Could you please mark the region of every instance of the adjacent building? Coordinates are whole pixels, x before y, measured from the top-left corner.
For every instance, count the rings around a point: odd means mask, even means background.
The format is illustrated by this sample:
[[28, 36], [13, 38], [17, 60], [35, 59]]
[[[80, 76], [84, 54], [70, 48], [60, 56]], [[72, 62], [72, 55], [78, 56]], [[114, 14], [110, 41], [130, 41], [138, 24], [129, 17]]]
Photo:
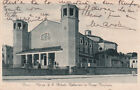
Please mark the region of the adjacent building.
[[2, 48], [2, 66], [5, 67], [12, 67], [13, 65], [13, 47], [8, 45], [3, 45]]
[[137, 62], [138, 64], [137, 57], [137, 53], [135, 52], [131, 52], [133, 53], [127, 53], [128, 58], [129, 56], [129, 61], [130, 65], [129, 63], [130, 66], [128, 67], [133, 68], [137, 68]]
[[97, 68], [98, 67], [129, 67], [129, 57], [127, 55], [119, 53], [115, 50], [113, 49], [108, 49], [108, 50], [96, 53], [95, 57], [96, 61]]
[[104, 41], [101, 37], [97, 36], [91, 34], [91, 30], [86, 30], [85, 33], [86, 37], [90, 38], [92, 40], [97, 44], [98, 44], [98, 51], [100, 52], [110, 49], [116, 50], [117, 52], [117, 47], [118, 45], [114, 42], [109, 41], [105, 40]]

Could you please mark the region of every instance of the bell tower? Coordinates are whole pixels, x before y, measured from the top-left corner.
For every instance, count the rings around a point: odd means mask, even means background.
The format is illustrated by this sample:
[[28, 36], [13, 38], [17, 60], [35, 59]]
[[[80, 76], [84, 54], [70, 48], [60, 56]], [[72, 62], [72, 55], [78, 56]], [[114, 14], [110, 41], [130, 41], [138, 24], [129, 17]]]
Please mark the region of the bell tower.
[[17, 55], [15, 54], [24, 50], [29, 49], [29, 45], [28, 34], [28, 26], [27, 22], [26, 22], [22, 20], [17, 20], [13, 21], [13, 65], [14, 69], [16, 67], [21, 67], [22, 63], [22, 59], [20, 55]]
[[67, 60], [66, 58], [67, 65], [71, 67], [76, 66], [76, 63], [79, 58], [79, 52], [78, 47], [79, 45], [78, 40], [79, 24], [79, 14], [78, 16], [79, 9], [75, 6], [77, 5], [68, 4], [64, 4], [66, 5], [62, 5], [61, 10], [61, 19], [62, 29], [64, 33], [62, 34], [64, 34], [64, 38], [65, 44], [67, 46], [64, 47], [66, 51], [65, 56], [66, 54]]

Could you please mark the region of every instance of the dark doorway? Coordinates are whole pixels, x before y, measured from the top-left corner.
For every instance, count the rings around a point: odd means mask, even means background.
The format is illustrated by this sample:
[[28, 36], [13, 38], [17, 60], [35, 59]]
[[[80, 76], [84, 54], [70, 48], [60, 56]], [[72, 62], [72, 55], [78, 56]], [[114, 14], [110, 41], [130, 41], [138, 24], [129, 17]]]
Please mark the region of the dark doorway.
[[55, 59], [55, 53], [48, 53], [48, 66], [49, 68], [53, 68]]

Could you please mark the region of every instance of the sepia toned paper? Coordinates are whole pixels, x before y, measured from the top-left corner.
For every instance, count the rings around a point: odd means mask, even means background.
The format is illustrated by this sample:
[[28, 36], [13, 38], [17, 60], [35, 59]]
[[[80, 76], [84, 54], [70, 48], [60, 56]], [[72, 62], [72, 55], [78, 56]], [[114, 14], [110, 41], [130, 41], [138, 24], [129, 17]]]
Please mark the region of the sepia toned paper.
[[[63, 14], [61, 8], [62, 6], [67, 4], [74, 5], [79, 8], [78, 19], [79, 25], [78, 30], [81, 34], [85, 35], [85, 30], [90, 30], [92, 35], [100, 37], [104, 40], [116, 43], [117, 45], [117, 52], [126, 54], [132, 52], [137, 52], [139, 58], [140, 42], [140, 33], [139, 28], [140, 30], [139, 24], [140, 0], [69, 0], [28, 0], [2, 0], [0, 5], [1, 9], [0, 8], [1, 14], [0, 13], [1, 19], [0, 18], [1, 23], [1, 40], [0, 45], [8, 45], [13, 46], [14, 42], [13, 38], [14, 36], [13, 32], [14, 28], [13, 22], [18, 19], [27, 22], [28, 26], [28, 32], [33, 32], [33, 30], [39, 30], [37, 29], [43, 30], [41, 26], [37, 27], [43, 23], [44, 26], [50, 25], [51, 28], [56, 28], [56, 31], [53, 32], [53, 35], [49, 34], [49, 31], [44, 33], [43, 31], [37, 34], [32, 34], [33, 42], [30, 49], [39, 48], [44, 48], [46, 44], [48, 47], [52, 47], [59, 46], [59, 43], [65, 41], [67, 34], [64, 33], [58, 29], [57, 24], [49, 24], [52, 22], [59, 23], [63, 22]], [[92, 89], [99, 90], [133, 90], [131, 89], [139, 90], [139, 64], [136, 65], [138, 70], [137, 76], [130, 74], [119, 74], [113, 75], [115, 74], [105, 75], [71, 75], [73, 76], [65, 75], [33, 76], [2, 76], [2, 49], [1, 52], [1, 75], [0, 90], [6, 90], [10, 89], [15, 90], [21, 89], [25, 90], [32, 89], [36, 90], [41, 89], [55, 90], [57, 89], [61, 90], [66, 89], [79, 89], [83, 90], [87, 89], [92, 90]], [[64, 25], [64, 31], [70, 28], [76, 27], [77, 29], [76, 24], [71, 23], [75, 26], [68, 27]], [[60, 59], [59, 65], [67, 64], [67, 62], [62, 59]], [[70, 47], [67, 48], [73, 49], [73, 44], [69, 42]], [[71, 38], [74, 34], [71, 30], [69, 36]], [[60, 58], [64, 58], [68, 55], [64, 53]], [[70, 54], [71, 58], [74, 58], [72, 50], [72, 55]], [[56, 40], [55, 37], [58, 37], [59, 41]], [[57, 35], [61, 32], [64, 34]], [[69, 62], [73, 65], [72, 61]], [[62, 36], [62, 41], [60, 40]], [[62, 47], [62, 52], [64, 50]], [[24, 52], [19, 52], [20, 54]], [[138, 64], [139, 61], [137, 57]], [[74, 29], [69, 29], [72, 30]]]

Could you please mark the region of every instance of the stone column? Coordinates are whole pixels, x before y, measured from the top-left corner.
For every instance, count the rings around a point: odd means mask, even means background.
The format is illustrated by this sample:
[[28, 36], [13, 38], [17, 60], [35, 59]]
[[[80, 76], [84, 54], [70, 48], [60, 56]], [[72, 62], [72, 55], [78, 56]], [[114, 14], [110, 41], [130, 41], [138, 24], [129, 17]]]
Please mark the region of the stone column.
[[41, 54], [39, 52], [39, 62], [41, 65]]
[[49, 61], [48, 57], [48, 53], [46, 53], [46, 58], [47, 66], [48, 68], [48, 59]]
[[47, 56], [48, 57], [46, 52], [46, 66], [48, 65], [47, 62], [48, 60]]
[[34, 65], [34, 54], [32, 54], [32, 65]]
[[73, 70], [72, 72], [72, 67], [70, 66], [68, 67], [69, 71], [69, 74], [72, 74]]
[[26, 61], [26, 65], [28, 61], [28, 55], [26, 53], [25, 57]]

